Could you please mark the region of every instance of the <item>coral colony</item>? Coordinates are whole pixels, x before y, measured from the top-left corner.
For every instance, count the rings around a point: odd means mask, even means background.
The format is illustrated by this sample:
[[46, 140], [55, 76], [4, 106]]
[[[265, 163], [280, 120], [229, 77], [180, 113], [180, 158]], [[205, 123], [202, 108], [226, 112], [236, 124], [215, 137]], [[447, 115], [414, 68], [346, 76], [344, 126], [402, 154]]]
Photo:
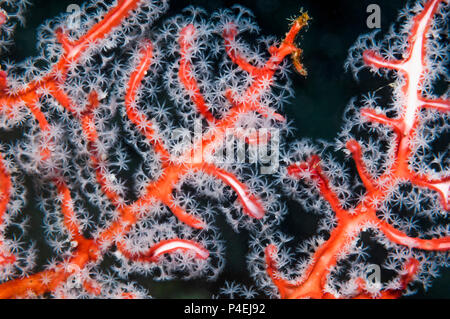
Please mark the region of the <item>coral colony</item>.
[[[364, 67], [391, 81], [385, 90], [373, 92], [352, 101], [345, 111], [342, 129], [334, 143], [288, 140], [293, 128], [282, 114], [282, 107], [293, 95], [291, 77], [306, 75], [296, 37], [310, 19], [305, 11], [292, 21], [283, 40], [260, 35], [251, 12], [239, 5], [210, 14], [191, 6], [175, 17], [162, 18], [170, 4], [163, 0], [88, 0], [75, 15], [66, 13], [44, 23], [38, 30], [39, 55], [16, 64], [2, 57], [0, 76], [0, 119], [2, 136], [0, 167], [0, 298], [143, 298], [153, 294], [130, 278], [138, 275], [151, 280], [215, 280], [225, 268], [225, 243], [216, 216], [223, 215], [234, 230], [249, 232], [247, 264], [255, 286], [249, 287], [228, 281], [219, 292], [228, 297], [313, 298], [397, 298], [430, 286], [440, 269], [447, 266], [450, 243], [448, 217], [450, 184], [446, 149], [449, 105], [447, 89], [447, 55], [448, 1], [431, 0], [411, 3], [400, 12], [399, 20], [383, 38], [377, 33], [361, 36], [350, 49], [345, 67], [357, 76]], [[285, 200], [294, 200], [307, 212], [320, 218], [314, 236], [292, 247], [292, 238], [278, 227], [289, 212]], [[13, 43], [13, 34], [30, 5], [29, 0], [1, 0], [0, 5], [0, 54], [5, 56]]]

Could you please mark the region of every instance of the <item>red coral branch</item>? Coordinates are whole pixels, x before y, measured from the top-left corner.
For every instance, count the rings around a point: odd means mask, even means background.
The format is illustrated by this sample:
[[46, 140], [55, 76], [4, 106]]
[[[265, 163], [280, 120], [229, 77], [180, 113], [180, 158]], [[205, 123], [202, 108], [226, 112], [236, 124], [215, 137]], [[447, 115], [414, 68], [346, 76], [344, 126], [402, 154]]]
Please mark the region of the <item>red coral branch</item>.
[[152, 247], [146, 252], [141, 254], [133, 254], [127, 251], [125, 247], [119, 241], [118, 246], [120, 250], [128, 259], [140, 262], [158, 262], [159, 258], [164, 254], [171, 253], [182, 250], [183, 251], [189, 251], [193, 252], [196, 258], [203, 259], [207, 259], [209, 256], [209, 251], [197, 242], [191, 240], [173, 239], [161, 241]]
[[194, 73], [192, 69], [192, 47], [195, 40], [195, 29], [194, 25], [190, 24], [182, 29], [179, 39], [180, 51], [181, 58], [180, 61], [179, 76], [180, 80], [184, 85], [190, 96], [192, 101], [197, 107], [197, 111], [209, 122], [214, 122], [215, 119], [212, 113], [210, 112], [205, 100], [199, 89], [197, 81], [195, 80]]
[[[0, 96], [0, 107], [16, 107], [24, 103], [30, 110], [38, 122], [41, 131], [49, 131], [49, 124], [44, 114], [39, 107], [42, 87], [80, 122], [87, 143], [92, 165], [96, 173], [96, 179], [102, 191], [115, 207], [120, 215], [94, 239], [87, 239], [82, 233], [78, 224], [69, 188], [61, 178], [53, 180], [61, 197], [61, 210], [65, 227], [71, 237], [73, 250], [70, 257], [49, 270], [42, 271], [30, 276], [9, 281], [0, 285], [0, 298], [24, 297], [32, 295], [37, 296], [53, 291], [75, 273], [80, 271], [89, 263], [100, 259], [105, 247], [115, 244], [125, 257], [135, 261], [157, 262], [161, 255], [181, 250], [192, 251], [197, 258], [207, 259], [210, 253], [201, 245], [193, 241], [177, 238], [161, 241], [153, 246], [145, 254], [135, 255], [128, 253], [121, 240], [143, 216], [138, 214], [140, 207], [158, 200], [167, 205], [178, 219], [191, 227], [199, 229], [205, 226], [204, 222], [183, 210], [174, 203], [172, 195], [175, 186], [185, 174], [191, 171], [202, 171], [221, 180], [236, 192], [245, 212], [253, 218], [262, 218], [265, 212], [260, 199], [249, 191], [247, 187], [232, 173], [204, 162], [192, 163], [191, 156], [200, 148], [204, 155], [215, 150], [217, 144], [224, 140], [226, 129], [233, 127], [240, 114], [256, 110], [269, 113], [250, 97], [256, 96], [256, 101], [267, 86], [262, 87], [262, 82], [271, 79], [279, 64], [288, 54], [295, 54], [298, 61], [299, 50], [293, 43], [295, 36], [306, 23], [307, 19], [296, 21], [280, 47], [271, 49], [271, 56], [265, 66], [245, 94], [245, 101], [252, 101], [257, 103], [245, 102], [235, 106], [219, 120], [215, 120], [209, 110], [192, 73], [192, 61], [189, 56], [190, 46], [195, 36], [195, 30], [191, 24], [181, 31], [179, 41], [181, 55], [179, 77], [197, 107], [197, 111], [210, 122], [215, 122], [214, 132], [210, 131], [177, 161], [173, 161], [169, 152], [157, 137], [154, 126], [138, 108], [136, 98], [140, 87], [152, 63], [153, 48], [151, 41], [144, 41], [141, 47], [139, 62], [131, 74], [126, 88], [125, 103], [127, 117], [154, 148], [160, 156], [162, 173], [160, 178], [146, 185], [146, 192], [134, 202], [129, 204], [111, 187], [106, 168], [107, 156], [98, 149], [99, 137], [97, 132], [95, 111], [100, 104], [98, 95], [94, 90], [89, 94], [87, 106], [82, 112], [78, 111], [69, 95], [64, 92], [63, 85], [70, 65], [76, 62], [92, 44], [104, 38], [126, 19], [139, 4], [139, 0], [121, 0], [96, 24], [84, 35], [75, 41], [69, 40], [62, 29], [57, 30], [56, 36], [64, 51], [59, 60], [48, 74], [42, 78], [28, 84], [27, 88], [16, 92], [9, 92], [6, 82], [0, 74], [0, 87], [5, 93]], [[4, 195], [0, 202], [0, 217], [4, 214], [9, 199], [8, 194], [11, 184], [4, 168], [0, 165], [0, 180]], [[88, 278], [83, 281], [84, 288], [97, 296], [103, 288]], [[45, 159], [51, 156], [50, 148], [46, 147], [43, 151]], [[0, 255], [0, 263], [9, 261], [12, 257]], [[136, 297], [132, 293], [128, 297]]]
[[[379, 205], [388, 195], [388, 190], [395, 186], [399, 180], [407, 180], [415, 185], [435, 190], [440, 196], [444, 208], [448, 210], [448, 198], [450, 183], [448, 178], [437, 181], [428, 176], [419, 176], [409, 168], [409, 159], [412, 155], [411, 142], [415, 139], [420, 122], [418, 113], [420, 109], [429, 107], [442, 112], [448, 111], [449, 101], [441, 99], [433, 100], [424, 98], [421, 94], [424, 76], [428, 71], [426, 67], [426, 53], [427, 33], [441, 0], [432, 0], [427, 2], [423, 10], [414, 19], [409, 35], [407, 49], [402, 60], [386, 60], [377, 52], [369, 50], [363, 53], [364, 62], [369, 66], [393, 70], [401, 74], [404, 78], [402, 89], [404, 103], [402, 107], [402, 112], [398, 118], [392, 119], [371, 109], [362, 109], [361, 114], [369, 120], [392, 127], [397, 135], [396, 140], [398, 144], [395, 160], [390, 168], [376, 180], [371, 177], [364, 164], [360, 144], [354, 140], [347, 141], [347, 147], [353, 156], [359, 176], [366, 188], [366, 194], [352, 212], [342, 209], [337, 194], [331, 190], [328, 179], [321, 169], [319, 156], [314, 155], [305, 163], [292, 164], [288, 168], [288, 174], [296, 178], [314, 180], [322, 197], [329, 203], [337, 218], [338, 226], [331, 231], [330, 237], [316, 251], [308, 268], [298, 281], [292, 282], [280, 279], [277, 273], [273, 247], [266, 249], [267, 272], [283, 298], [329, 298], [334, 296], [325, 292], [327, 277], [337, 262], [337, 256], [348, 252], [349, 243], [357, 237], [366, 225], [377, 228], [393, 243], [412, 248], [437, 251], [448, 251], [450, 247], [450, 236], [428, 240], [410, 237], [376, 216]], [[379, 297], [366, 292], [363, 285], [353, 297], [357, 298], [374, 297], [388, 298], [399, 297], [417, 272], [418, 264], [417, 260], [412, 260], [405, 266], [406, 274], [402, 279], [402, 288], [395, 291], [383, 291]]]

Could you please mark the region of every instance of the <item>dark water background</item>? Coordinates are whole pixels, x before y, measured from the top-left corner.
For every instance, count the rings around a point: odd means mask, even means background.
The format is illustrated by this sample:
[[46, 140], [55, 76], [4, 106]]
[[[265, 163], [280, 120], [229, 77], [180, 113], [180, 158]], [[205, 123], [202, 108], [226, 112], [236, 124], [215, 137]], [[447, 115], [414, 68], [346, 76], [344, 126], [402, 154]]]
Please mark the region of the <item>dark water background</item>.
[[[295, 99], [284, 108], [288, 119], [294, 120], [298, 138], [307, 137], [332, 141], [336, 136], [340, 128], [343, 111], [351, 98], [378, 88], [383, 82], [375, 77], [368, 81], [356, 82], [350, 73], [344, 72], [343, 64], [349, 48], [360, 34], [371, 32], [366, 25], [366, 9], [369, 4], [376, 3], [381, 7], [381, 27], [384, 32], [396, 18], [398, 10], [404, 6], [405, 1], [391, 0], [379, 1], [369, 0], [343, 0], [339, 1], [289, 0], [278, 1], [264, 0], [218, 0], [214, 1], [206, 0], [184, 1], [172, 1], [168, 16], [178, 13], [183, 8], [191, 4], [200, 6], [211, 12], [218, 8], [229, 7], [234, 4], [238, 3], [252, 10], [263, 33], [283, 37], [288, 28], [287, 18], [295, 16], [302, 6], [313, 19], [307, 31], [301, 33], [300, 46], [304, 51], [303, 62], [310, 73], [306, 79], [294, 74]], [[217, 292], [225, 280], [230, 280], [250, 284], [248, 271], [245, 262], [247, 236], [244, 231], [237, 235], [225, 224], [224, 238], [227, 242], [227, 261], [226, 270], [216, 283], [202, 283], [196, 288], [197, 281], [184, 282], [180, 281], [157, 283], [148, 278], [146, 282], [141, 282], [156, 297], [184, 298], [195, 297], [208, 297], [211, 292]], [[28, 56], [37, 54], [35, 47], [36, 35], [35, 30], [43, 21], [66, 11], [67, 6], [72, 3], [79, 4], [84, 1], [66, 0], [37, 0], [28, 12], [26, 29], [18, 29], [16, 40], [17, 47], [13, 53], [18, 61]], [[426, 293], [420, 292], [411, 298], [450, 298], [450, 270], [441, 272], [441, 276]], [[299, 222], [294, 222], [295, 227], [304, 228], [308, 226]]]

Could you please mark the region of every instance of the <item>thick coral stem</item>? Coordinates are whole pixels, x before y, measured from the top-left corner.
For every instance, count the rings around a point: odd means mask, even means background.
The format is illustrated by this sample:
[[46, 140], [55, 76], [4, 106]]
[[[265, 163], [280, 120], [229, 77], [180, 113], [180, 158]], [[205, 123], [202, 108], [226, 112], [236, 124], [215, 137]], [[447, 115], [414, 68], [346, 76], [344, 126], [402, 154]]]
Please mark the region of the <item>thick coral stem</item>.
[[[407, 180], [417, 186], [424, 187], [437, 191], [441, 198], [445, 210], [449, 208], [448, 202], [450, 183], [448, 178], [434, 180], [427, 176], [419, 176], [409, 168], [409, 159], [412, 154], [411, 145], [416, 137], [419, 120], [418, 112], [422, 108], [430, 108], [443, 112], [449, 111], [449, 101], [442, 99], [431, 100], [422, 96], [423, 79], [428, 71], [426, 65], [426, 50], [427, 34], [434, 16], [442, 0], [429, 0], [420, 14], [414, 17], [408, 40], [406, 51], [402, 60], [391, 60], [383, 58], [378, 52], [371, 50], [364, 52], [363, 59], [366, 64], [376, 69], [383, 68], [397, 72], [405, 78], [401, 88], [403, 94], [402, 111], [397, 118], [391, 119], [375, 110], [366, 108], [361, 110], [361, 115], [374, 122], [391, 127], [397, 135], [395, 139], [396, 145], [395, 159], [383, 175], [376, 179], [371, 176], [364, 164], [361, 146], [356, 140], [349, 140], [346, 145], [353, 157], [359, 175], [367, 191], [357, 206], [350, 212], [342, 209], [338, 197], [333, 191], [328, 179], [321, 169], [319, 156], [313, 155], [307, 162], [293, 164], [288, 167], [288, 174], [296, 178], [312, 180], [316, 183], [320, 193], [336, 214], [338, 225], [331, 231], [330, 238], [317, 248], [310, 265], [305, 273], [294, 285], [274, 277], [273, 258], [267, 257], [267, 272], [283, 297], [294, 298], [322, 298], [335, 297], [323, 292], [329, 271], [337, 264], [336, 254], [346, 254], [347, 244], [357, 237], [367, 224], [381, 231], [391, 242], [411, 248], [435, 251], [450, 251], [450, 237], [424, 239], [411, 237], [376, 216], [380, 203], [385, 200], [389, 189], [396, 186], [397, 180]], [[380, 293], [382, 298], [398, 298], [417, 272], [418, 260], [412, 260], [406, 264], [406, 274], [401, 278], [402, 286], [400, 290], [387, 290]], [[372, 296], [361, 287], [354, 297], [363, 298]], [[274, 252], [272, 248], [267, 254]]]

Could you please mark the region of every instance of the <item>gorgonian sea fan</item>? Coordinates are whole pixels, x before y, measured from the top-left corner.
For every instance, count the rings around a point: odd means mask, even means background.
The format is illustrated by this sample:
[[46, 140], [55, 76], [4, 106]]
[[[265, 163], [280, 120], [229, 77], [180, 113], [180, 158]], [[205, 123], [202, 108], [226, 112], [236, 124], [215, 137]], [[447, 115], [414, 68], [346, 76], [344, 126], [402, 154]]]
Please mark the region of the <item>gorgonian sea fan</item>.
[[[442, 93], [442, 83], [448, 84], [448, 49], [442, 42], [448, 27], [448, 4], [444, 1], [423, 1], [403, 10], [398, 21], [383, 38], [379, 39], [378, 32], [360, 37], [350, 50], [346, 65], [356, 76], [365, 66], [379, 76], [384, 74], [390, 82], [382, 92], [370, 92], [358, 101], [352, 101], [345, 111], [343, 128], [335, 144], [318, 147], [306, 142], [291, 146], [287, 161], [291, 163], [284, 171], [285, 189], [308, 210], [322, 217], [317, 236], [302, 242], [296, 250], [298, 256], [294, 259], [290, 250], [281, 248], [291, 238], [277, 232], [268, 234], [269, 246], [262, 245], [250, 258], [250, 264], [256, 265], [255, 260], [264, 258], [263, 264], [273, 283], [267, 282], [270, 287], [276, 286], [275, 294], [288, 298], [339, 298], [396, 297], [414, 292], [417, 287], [427, 288], [443, 266], [447, 266], [450, 243], [448, 219], [449, 199], [449, 174], [446, 154], [448, 146], [448, 113], [449, 109], [448, 90]], [[330, 147], [342, 151], [352, 157], [349, 165], [339, 164], [329, 152]], [[253, 273], [257, 274], [262, 267], [255, 266]], [[356, 175], [349, 171], [351, 165], [356, 169]], [[255, 240], [260, 241], [262, 236], [258, 235]]]
[[[79, 9], [78, 24], [70, 13], [45, 22], [38, 31], [39, 55], [16, 64], [3, 59], [0, 75], [0, 120], [2, 132], [13, 132], [11, 140], [2, 144], [0, 174], [0, 297], [113, 298], [141, 298], [152, 294], [130, 278], [215, 280], [223, 270], [226, 243], [217, 221], [222, 214], [235, 231], [243, 229], [252, 235], [247, 262], [257, 290], [271, 297], [306, 298], [398, 297], [422, 285], [426, 288], [441, 267], [448, 265], [448, 161], [443, 147], [448, 129], [448, 93], [441, 88], [447, 81], [447, 49], [443, 40], [447, 29], [448, 2], [435, 0], [420, 2], [402, 10], [398, 23], [382, 38], [376, 33], [360, 37], [350, 51], [346, 67], [357, 76], [365, 66], [392, 81], [388, 87], [353, 101], [345, 110], [343, 127], [335, 144], [288, 140], [292, 127], [281, 114], [284, 103], [293, 96], [290, 69], [306, 76], [294, 38], [310, 19], [305, 12], [293, 20], [284, 39], [262, 36], [251, 12], [240, 5], [210, 13], [190, 5], [180, 14], [167, 18], [168, 1], [105, 0], [88, 2]], [[288, 212], [286, 202], [291, 199], [321, 218], [314, 236], [301, 242], [294, 252], [280, 224]], [[10, 45], [14, 29], [30, 2], [2, 0], [0, 22], [3, 49]], [[220, 291], [229, 296], [255, 297], [254, 289], [230, 282]], [[370, 281], [367, 273], [381, 271], [381, 280]], [[349, 160], [342, 164], [335, 156], [343, 151]], [[38, 235], [28, 230], [31, 226], [39, 229]]]
[[[209, 18], [203, 9], [188, 7], [180, 14], [153, 25], [169, 5], [164, 1], [125, 1], [92, 1], [80, 8], [79, 24], [74, 27], [71, 15], [65, 14], [48, 22], [39, 29], [39, 56], [18, 64], [6, 64], [4, 68], [1, 104], [3, 130], [21, 128], [24, 132], [19, 139], [2, 147], [2, 228], [1, 253], [2, 297], [30, 297], [50, 294], [55, 297], [141, 297], [149, 294], [127, 279], [132, 274], [150, 276], [156, 280], [204, 278], [214, 279], [223, 267], [223, 245], [219, 231], [213, 223], [216, 213], [222, 212], [233, 227], [254, 228], [257, 223], [272, 223], [281, 218], [284, 208], [272, 191], [274, 175], [260, 175], [256, 163], [219, 160], [229, 134], [237, 140], [230, 146], [235, 149], [244, 143], [256, 145], [264, 142], [252, 134], [258, 129], [267, 130], [266, 141], [272, 129], [271, 139], [287, 129], [286, 120], [275, 110], [292, 93], [287, 75], [286, 55], [293, 55], [300, 72], [304, 72], [298, 60], [301, 51], [294, 44], [296, 35], [308, 20], [306, 14], [295, 20], [283, 41], [261, 36], [251, 45], [242, 40], [245, 34], [257, 35], [258, 29], [250, 12], [239, 6], [213, 13]], [[22, 213], [28, 199], [23, 183], [24, 176], [32, 179], [36, 211], [41, 212], [42, 232], [52, 253], [43, 261], [26, 229], [28, 219], [37, 217]], [[112, 265], [105, 272], [104, 265], [112, 259]], [[186, 142], [194, 131], [199, 134]]]

